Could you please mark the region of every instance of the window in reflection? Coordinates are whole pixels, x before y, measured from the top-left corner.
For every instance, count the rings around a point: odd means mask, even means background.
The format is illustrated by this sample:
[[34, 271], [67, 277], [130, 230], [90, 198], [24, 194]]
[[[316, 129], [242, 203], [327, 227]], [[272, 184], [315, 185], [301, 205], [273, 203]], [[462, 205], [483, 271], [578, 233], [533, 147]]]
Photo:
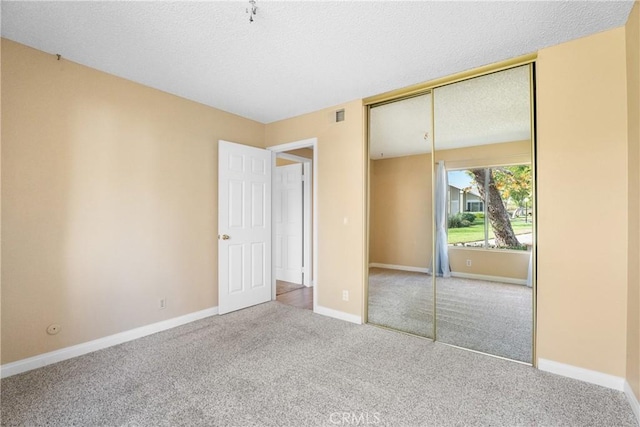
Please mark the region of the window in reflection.
[[514, 165], [512, 166], [478, 168], [453, 171], [448, 171], [448, 243], [453, 246], [480, 247], [496, 249], [530, 250], [532, 242], [532, 220], [531, 216], [532, 188], [532, 175], [530, 165]]

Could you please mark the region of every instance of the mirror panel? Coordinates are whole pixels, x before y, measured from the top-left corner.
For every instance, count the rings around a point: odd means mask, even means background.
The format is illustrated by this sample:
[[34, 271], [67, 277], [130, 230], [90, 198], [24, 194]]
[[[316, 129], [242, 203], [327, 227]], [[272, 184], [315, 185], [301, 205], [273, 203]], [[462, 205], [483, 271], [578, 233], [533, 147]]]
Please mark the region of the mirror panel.
[[530, 277], [532, 258], [532, 169], [530, 64], [433, 89], [436, 174], [443, 177], [436, 186], [436, 235], [437, 246], [436, 269], [436, 339], [446, 343], [528, 363], [532, 361], [533, 296]]
[[432, 259], [432, 209], [431, 108], [431, 94], [426, 94], [370, 108], [370, 122], [369, 250], [368, 322], [425, 337], [433, 338], [433, 287], [431, 277], [427, 272]]

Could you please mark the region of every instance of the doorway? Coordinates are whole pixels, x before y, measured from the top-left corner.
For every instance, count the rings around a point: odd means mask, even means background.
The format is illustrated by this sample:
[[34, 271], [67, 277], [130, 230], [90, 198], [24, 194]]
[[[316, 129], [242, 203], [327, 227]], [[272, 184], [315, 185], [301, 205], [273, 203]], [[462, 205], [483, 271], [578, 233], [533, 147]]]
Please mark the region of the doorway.
[[273, 210], [272, 221], [273, 243], [273, 262], [272, 299], [299, 308], [314, 310], [316, 305], [317, 264], [316, 257], [317, 228], [315, 223], [317, 204], [316, 195], [317, 171], [316, 138], [305, 140], [267, 148], [273, 152]]

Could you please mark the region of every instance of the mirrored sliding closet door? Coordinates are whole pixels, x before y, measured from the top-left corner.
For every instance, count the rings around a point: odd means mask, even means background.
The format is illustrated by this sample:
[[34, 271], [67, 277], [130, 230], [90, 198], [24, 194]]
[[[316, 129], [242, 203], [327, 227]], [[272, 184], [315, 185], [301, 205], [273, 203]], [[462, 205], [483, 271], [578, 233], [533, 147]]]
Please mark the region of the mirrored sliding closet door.
[[428, 273], [432, 255], [432, 209], [431, 186], [432, 169], [431, 148], [431, 94], [418, 96], [374, 107], [370, 111], [370, 205], [368, 311], [368, 321], [374, 324], [433, 339], [433, 290], [432, 277]]
[[433, 88], [426, 94], [370, 107], [369, 121], [370, 167], [368, 322], [433, 339], [448, 344], [527, 363], [533, 363], [534, 296], [532, 275], [534, 258], [534, 180], [532, 130], [533, 64], [528, 64]]
[[436, 278], [436, 309], [437, 341], [528, 363], [532, 362], [533, 295], [529, 270], [532, 262], [533, 198], [530, 65], [526, 65], [434, 89], [435, 158], [438, 181], [436, 205], [446, 220], [436, 226], [437, 243], [442, 242], [443, 250], [438, 250], [437, 266], [442, 264], [445, 272]]

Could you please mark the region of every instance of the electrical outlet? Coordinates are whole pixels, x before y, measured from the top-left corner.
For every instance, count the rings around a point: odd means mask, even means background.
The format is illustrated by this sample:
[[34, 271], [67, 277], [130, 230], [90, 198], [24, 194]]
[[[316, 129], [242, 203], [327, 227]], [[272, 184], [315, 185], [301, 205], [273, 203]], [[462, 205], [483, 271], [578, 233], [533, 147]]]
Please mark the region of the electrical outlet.
[[47, 334], [51, 335], [55, 335], [59, 333], [61, 329], [61, 326], [58, 324], [52, 324], [48, 326], [46, 330]]
[[159, 301], [159, 309], [165, 309], [166, 307], [166, 298], [161, 298]]
[[347, 290], [343, 290], [342, 297], [343, 301], [349, 301], [349, 291]]
[[472, 265], [472, 261], [469, 259], [466, 260], [466, 265], [467, 267], [471, 267]]

